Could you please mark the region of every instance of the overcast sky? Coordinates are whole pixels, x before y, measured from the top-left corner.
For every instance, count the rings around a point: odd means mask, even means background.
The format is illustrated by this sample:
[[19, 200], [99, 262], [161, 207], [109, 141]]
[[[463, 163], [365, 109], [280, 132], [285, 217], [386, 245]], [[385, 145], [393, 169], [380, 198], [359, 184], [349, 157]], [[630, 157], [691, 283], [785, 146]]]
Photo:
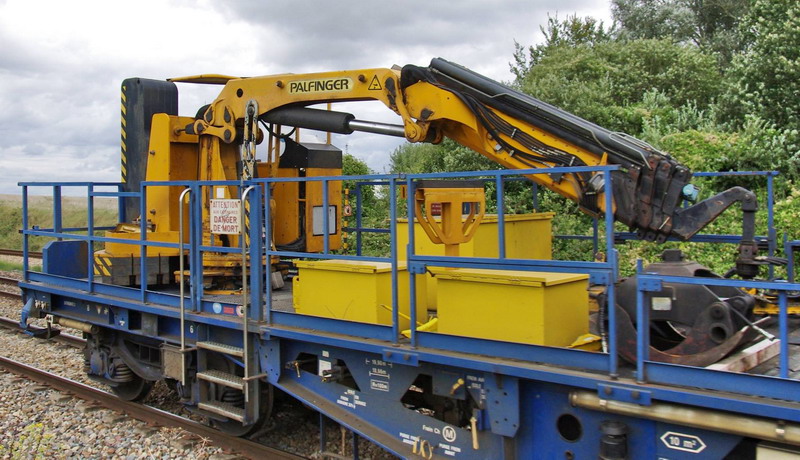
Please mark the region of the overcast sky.
[[[427, 65], [433, 57], [444, 57], [500, 81], [511, 81], [509, 66], [515, 41], [527, 45], [542, 41], [539, 26], [547, 21], [547, 14], [593, 16], [610, 23], [609, 2], [593, 0], [494, 1], [490, 0], [376, 2], [368, 1], [191, 1], [187, 0], [118, 2], [114, 1], [0, 0], [0, 193], [19, 193], [17, 181], [119, 181], [119, 86], [124, 77], [161, 78], [208, 73], [249, 76], [380, 67], [409, 64]], [[363, 160], [375, 171], [384, 172], [391, 152], [400, 140], [364, 134], [334, 138], [334, 144]], [[213, 100], [219, 88], [179, 84], [181, 115], [194, 115], [198, 107]], [[398, 122], [386, 109], [372, 105], [360, 110], [344, 107], [361, 118]]]

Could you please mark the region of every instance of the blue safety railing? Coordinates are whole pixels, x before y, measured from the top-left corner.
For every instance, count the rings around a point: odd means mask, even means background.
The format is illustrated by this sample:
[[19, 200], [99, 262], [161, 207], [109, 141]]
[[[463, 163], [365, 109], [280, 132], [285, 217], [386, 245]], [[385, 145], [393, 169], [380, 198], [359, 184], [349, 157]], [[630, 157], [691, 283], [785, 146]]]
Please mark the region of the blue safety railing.
[[[608, 286], [610, 300], [614, 299], [613, 281], [616, 277], [616, 257], [611, 236], [607, 240], [609, 255], [607, 262], [586, 262], [514, 259], [505, 258], [504, 213], [498, 212], [498, 258], [453, 258], [414, 255], [413, 225], [409, 225], [409, 251], [406, 263], [410, 273], [424, 273], [424, 266], [450, 266], [533, 271], [540, 270], [589, 274], [593, 282]], [[297, 181], [322, 182], [322, 191], [327, 190], [327, 183], [344, 179], [362, 181], [379, 181], [388, 185], [390, 208], [389, 222], [397, 222], [397, 190], [400, 185], [406, 185], [408, 200], [413, 200], [415, 182], [421, 179], [479, 177], [492, 177], [499, 185], [505, 176], [512, 176], [600, 171], [605, 172], [616, 170], [618, 166], [486, 171], [465, 173], [449, 173], [383, 176], [281, 178], [259, 179], [252, 182], [276, 183]], [[495, 349], [494, 356], [536, 361], [571, 366], [580, 365], [595, 370], [605, 369], [616, 376], [617, 368], [615, 331], [610, 331], [609, 354], [588, 353], [578, 350], [496, 342], [481, 339], [459, 338], [479, 344], [482, 349]], [[398, 343], [399, 337], [398, 304], [397, 243], [396, 224], [389, 227], [390, 241], [390, 258], [331, 254], [327, 241], [322, 254], [274, 250], [270, 249], [265, 252], [267, 256], [298, 257], [317, 259], [367, 260], [391, 263], [392, 273], [393, 322], [391, 327], [371, 324], [348, 324], [348, 332]], [[417, 321], [415, 299], [416, 289], [414, 277], [410, 275], [410, 324], [411, 344], [456, 351], [464, 349], [464, 343], [455, 343], [444, 335], [438, 334], [416, 333]], [[337, 332], [341, 332], [341, 322], [324, 318], [303, 317], [298, 320], [296, 315], [273, 311], [271, 296], [267, 296], [266, 321], [272, 324], [285, 324]], [[269, 213], [265, 211], [266, 241], [271, 241], [271, 223]], [[503, 208], [503, 188], [501, 184], [497, 188], [497, 209]], [[329, 240], [327, 213], [323, 213], [324, 240]], [[330, 206], [329, 197], [323, 192], [323, 210]], [[611, 209], [612, 197], [609, 187], [606, 206]], [[607, 225], [613, 224], [613, 215], [608, 213]], [[264, 201], [268, 203], [271, 197], [268, 190]], [[267, 278], [267, 293], [271, 288], [271, 281]]]
[[[755, 235], [755, 242], [767, 246], [769, 256], [773, 256], [777, 247], [777, 236], [774, 224], [774, 178], [779, 175], [779, 171], [725, 171], [723, 172], [701, 172], [693, 173], [693, 177], [709, 177], [746, 176], [765, 177], [767, 184], [766, 200], [767, 220], [767, 235]], [[355, 233], [356, 239], [356, 255], [363, 255], [363, 233], [387, 234], [391, 231], [387, 228], [365, 227], [363, 223], [363, 187], [388, 186], [388, 181], [356, 181], [354, 191], [356, 203], [355, 210], [355, 226], [346, 226], [341, 230]], [[554, 234], [553, 238], [567, 240], [583, 240], [592, 242], [592, 253], [596, 254], [600, 246], [599, 239], [599, 218], [590, 218], [592, 229], [591, 235], [565, 234]], [[691, 238], [690, 242], [703, 243], [719, 243], [738, 244], [741, 236], [732, 234], [719, 234], [699, 233]], [[535, 211], [539, 211], [539, 185], [527, 178], [519, 177], [505, 177], [496, 186], [502, 191], [505, 183], [512, 181], [528, 181], [531, 187], [532, 207]], [[631, 240], [636, 241], [640, 239], [634, 232], [615, 232], [614, 236], [617, 243]], [[769, 269], [769, 279], [773, 279], [774, 269], [771, 265]], [[489, 182], [493, 180], [483, 178], [483, 182]], [[673, 237], [667, 241], [679, 241]], [[691, 204], [686, 201], [685, 206]]]
[[[389, 181], [371, 181], [355, 181], [355, 187], [352, 191], [356, 201], [355, 212], [355, 226], [343, 226], [342, 230], [345, 232], [351, 232], [355, 233], [356, 239], [356, 255], [363, 255], [363, 234], [390, 234], [390, 228], [364, 227], [363, 203], [364, 187], [388, 187]], [[532, 209], [535, 211], [539, 210], [539, 185], [527, 178], [521, 177], [509, 177], [503, 176], [497, 186], [502, 195], [505, 183], [512, 182], [527, 182], [531, 188]], [[597, 220], [594, 218], [594, 237], [581, 235], [553, 235], [557, 238], [578, 239], [589, 239], [594, 238], [594, 252], [597, 252]], [[478, 178], [487, 183], [495, 179], [483, 178]]]
[[[253, 320], [262, 321], [262, 327], [291, 327], [348, 335], [354, 341], [366, 338], [397, 344], [404, 343], [399, 331], [397, 222], [398, 218], [398, 190], [401, 185], [407, 189], [406, 211], [414, 209], [414, 193], [417, 182], [422, 179], [483, 178], [495, 182], [498, 223], [498, 257], [446, 257], [415, 254], [414, 225], [408, 225], [408, 249], [405, 263], [410, 274], [423, 274], [428, 267], [450, 267], [576, 273], [588, 274], [592, 283], [606, 286], [608, 305], [616, 305], [615, 281], [619, 278], [613, 214], [606, 211], [604, 219], [606, 260], [590, 262], [506, 258], [504, 182], [512, 177], [581, 172], [601, 172], [607, 179], [604, 183], [604, 209], [613, 209], [611, 174], [618, 166], [481, 171], [477, 172], [400, 175], [370, 175], [338, 177], [266, 178], [241, 183], [236, 181], [192, 181], [142, 182], [139, 192], [123, 192], [120, 183], [23, 183], [23, 250], [27, 252], [29, 236], [40, 236], [85, 240], [90, 251], [87, 277], [82, 279], [30, 272], [25, 264], [25, 280], [141, 302], [142, 308], [156, 309], [160, 305], [177, 307], [180, 296], [149, 289], [147, 282], [146, 256], [148, 247], [180, 249], [179, 243], [148, 240], [147, 219], [141, 219], [139, 240], [94, 236], [95, 231], [108, 228], [94, 227], [92, 211], [94, 196], [119, 198], [120, 215], [124, 218], [124, 203], [127, 198], [139, 198], [141, 216], [148, 216], [147, 190], [156, 187], [172, 187], [190, 190], [188, 253], [190, 272], [190, 299], [192, 311], [211, 311], [211, 303], [203, 293], [203, 254], [207, 252], [241, 254], [242, 247], [225, 247], [212, 237], [204, 242], [202, 203], [212, 197], [213, 187], [232, 187], [241, 191], [243, 187], [255, 186], [248, 196], [249, 214], [250, 260], [271, 260], [273, 256], [314, 259], [332, 259], [386, 262], [391, 264], [392, 325], [362, 323], [290, 313], [273, 309], [271, 276], [263, 276], [269, 265], [251, 264], [249, 298]], [[800, 291], [800, 285], [792, 283], [765, 282], [669, 277], [644, 273], [639, 270], [637, 324], [647, 324], [647, 310], [644, 306], [646, 293], [660, 287], [663, 282], [764, 288], [778, 292], [780, 307], [781, 368], [779, 377], [734, 374], [649, 361], [647, 328], [642, 328], [637, 339], [637, 377], [640, 381], [690, 386], [695, 382], [703, 382], [701, 387], [785, 399], [800, 400], [795, 381], [788, 378], [788, 329], [786, 305], [786, 291]], [[328, 184], [344, 180], [352, 180], [388, 186], [390, 253], [388, 257], [336, 254], [331, 250]], [[606, 353], [505, 342], [417, 331], [415, 276], [409, 276], [410, 346], [449, 351], [479, 350], [490, 356], [604, 372], [613, 377], [619, 374], [616, 308], [608, 308], [608, 348]], [[272, 248], [272, 216], [270, 207], [261, 204], [271, 202], [273, 185], [288, 182], [322, 182], [323, 252], [319, 253], [277, 250]], [[54, 224], [52, 229], [31, 228], [28, 219], [28, 191], [35, 187], [53, 187], [54, 198], [66, 186], [86, 188], [89, 210], [87, 227], [79, 229], [65, 229], [60, 224], [60, 200], [54, 200]], [[108, 285], [94, 281], [92, 262], [93, 244], [111, 242], [139, 246], [141, 286], [137, 288]], [[101, 187], [119, 187], [115, 192], [95, 191]], [[688, 375], [688, 380], [676, 381], [676, 375]], [[708, 372], [722, 377], [707, 380]], [[793, 389], [793, 396], [787, 396], [787, 384]], [[767, 208], [772, 222], [771, 201]], [[406, 216], [411, 224], [414, 216]]]
[[[30, 250], [29, 236], [39, 236], [60, 238], [83, 239], [78, 235], [69, 232], [87, 232], [89, 239], [93, 236], [95, 231], [110, 230], [115, 227], [94, 227], [94, 198], [98, 196], [109, 197], [122, 197], [131, 195], [122, 190], [123, 184], [112, 182], [24, 182], [19, 184], [22, 189], [22, 224], [23, 240], [22, 244], [23, 256], [23, 281], [29, 281], [29, 262], [28, 257]], [[85, 188], [87, 201], [87, 227], [63, 227], [62, 193], [63, 188]], [[30, 187], [51, 189], [53, 202], [52, 223], [52, 228], [44, 229], [37, 226], [31, 228], [28, 210], [28, 191]], [[118, 222], [125, 222], [125, 209], [123, 200], [118, 200]], [[93, 247], [90, 239], [88, 245], [88, 260], [92, 260]], [[94, 188], [114, 188], [118, 191], [98, 191]], [[92, 269], [91, 264], [87, 277], [91, 278]]]
[[770, 398], [789, 399], [800, 402], [800, 393], [797, 388], [798, 380], [789, 379], [789, 348], [788, 305], [787, 298], [788, 292], [800, 290], [800, 284], [784, 282], [732, 280], [733, 279], [685, 277], [650, 274], [644, 271], [639, 263], [637, 278], [637, 324], [649, 324], [649, 311], [646, 293], [662, 291], [663, 283], [677, 283], [693, 285], [720, 286], [777, 291], [779, 329], [778, 338], [780, 342], [778, 377], [718, 371], [701, 368], [649, 361], [649, 328], [643, 327], [637, 328], [637, 380], [641, 382], [683, 385], [696, 383], [706, 389], [751, 394]]

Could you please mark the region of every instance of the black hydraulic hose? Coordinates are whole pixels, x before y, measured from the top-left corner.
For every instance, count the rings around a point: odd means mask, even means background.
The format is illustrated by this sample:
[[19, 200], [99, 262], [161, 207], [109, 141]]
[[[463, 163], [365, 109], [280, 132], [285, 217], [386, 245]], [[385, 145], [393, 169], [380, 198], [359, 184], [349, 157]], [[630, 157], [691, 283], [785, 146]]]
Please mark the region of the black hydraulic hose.
[[615, 157], [613, 162], [623, 164], [630, 162], [645, 167], [645, 159], [652, 152], [597, 125], [530, 96], [512, 89], [463, 67], [440, 58], [436, 58], [431, 61], [430, 67], [439, 82], [449, 87], [454, 87], [475, 97], [483, 103], [516, 117], [525, 120], [574, 144], [598, 155], [607, 152], [610, 156]]

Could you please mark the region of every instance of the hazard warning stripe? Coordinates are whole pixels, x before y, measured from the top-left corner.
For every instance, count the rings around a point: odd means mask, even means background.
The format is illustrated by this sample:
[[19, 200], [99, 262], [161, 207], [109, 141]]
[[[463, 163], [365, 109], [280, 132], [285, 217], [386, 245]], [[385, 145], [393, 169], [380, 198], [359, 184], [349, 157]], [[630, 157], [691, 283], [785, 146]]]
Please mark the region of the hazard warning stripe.
[[250, 205], [249, 201], [244, 201], [244, 214], [243, 218], [245, 227], [245, 245], [248, 246], [250, 245]]
[[121, 182], [126, 183], [127, 181], [127, 163], [126, 130], [126, 87], [124, 84], [121, 88]]
[[110, 258], [97, 256], [95, 258], [94, 270], [94, 274], [97, 275], [111, 276], [111, 265]]

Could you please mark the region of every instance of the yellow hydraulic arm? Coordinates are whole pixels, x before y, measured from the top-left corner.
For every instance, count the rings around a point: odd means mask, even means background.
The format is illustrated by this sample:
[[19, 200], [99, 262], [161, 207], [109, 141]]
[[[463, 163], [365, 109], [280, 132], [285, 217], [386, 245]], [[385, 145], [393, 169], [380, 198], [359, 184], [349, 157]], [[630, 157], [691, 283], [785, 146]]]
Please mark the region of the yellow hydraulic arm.
[[[680, 208], [681, 201], [696, 197], [696, 189], [689, 184], [691, 172], [671, 157], [630, 136], [610, 131], [443, 59], [434, 59], [429, 67], [406, 66], [401, 69], [384, 68], [304, 74], [287, 74], [250, 78], [226, 78], [222, 91], [201, 117], [185, 128], [187, 132], [200, 135], [201, 155], [218, 150], [220, 143], [241, 143], [247, 132], [252, 133], [256, 120], [274, 125], [291, 126], [345, 134], [362, 131], [406, 137], [409, 142], [437, 142], [446, 136], [510, 169], [521, 169], [569, 166], [621, 165], [620, 170], [613, 172], [614, 216], [647, 239], [661, 241], [671, 236], [687, 240], [736, 201], [752, 201], [746, 212], [755, 212], [755, 199], [749, 191], [736, 187], [685, 209]], [[531, 179], [578, 203], [586, 212], [596, 213], [603, 210], [603, 175], [598, 173], [532, 174]], [[307, 108], [323, 102], [379, 100], [398, 115], [402, 124], [388, 124], [357, 120], [351, 114]]]
[[[501, 148], [484, 127], [468, 105], [447, 89], [429, 82], [419, 81], [401, 90], [401, 71], [389, 69], [363, 69], [363, 70], [294, 75], [281, 75], [229, 80], [215, 101], [210, 105], [203, 118], [194, 122], [194, 131], [199, 134], [210, 135], [226, 143], [233, 142], [237, 135], [237, 122], [245, 118], [247, 102], [254, 99], [259, 109], [259, 116], [278, 124], [314, 128], [348, 134], [354, 131], [369, 131], [392, 135], [403, 135], [409, 142], [440, 141], [445, 135], [510, 169], [553, 166], [558, 163], [530, 163]], [[378, 100], [398, 114], [402, 121], [402, 126], [365, 122], [348, 117], [343, 118], [313, 110], [299, 108], [310, 104], [360, 100]], [[495, 109], [489, 109], [496, 116], [516, 125], [520, 131], [557, 150], [567, 152], [575, 165], [598, 165], [604, 162], [603, 156], [596, 155], [526, 123], [522, 123]], [[535, 180], [576, 201], [580, 194], [573, 183], [554, 180], [546, 175], [536, 175]], [[518, 149], [524, 148], [512, 138], [509, 142]]]

